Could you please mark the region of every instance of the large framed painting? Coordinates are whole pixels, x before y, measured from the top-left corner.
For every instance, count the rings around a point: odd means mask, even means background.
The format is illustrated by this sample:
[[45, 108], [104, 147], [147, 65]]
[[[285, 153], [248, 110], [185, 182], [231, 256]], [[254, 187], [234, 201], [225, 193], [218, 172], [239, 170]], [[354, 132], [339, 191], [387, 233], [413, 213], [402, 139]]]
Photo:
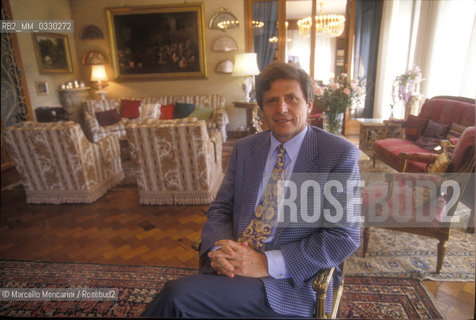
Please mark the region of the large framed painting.
[[54, 33], [33, 33], [33, 39], [36, 57], [40, 74], [51, 73], [70, 73], [73, 71], [71, 61], [71, 57], [69, 48], [68, 37], [65, 35]]
[[116, 80], [167, 79], [206, 78], [207, 74], [206, 69], [204, 21], [204, 8], [203, 3], [189, 3], [183, 4], [121, 8], [106, 8], [109, 35], [111, 43], [112, 62]]

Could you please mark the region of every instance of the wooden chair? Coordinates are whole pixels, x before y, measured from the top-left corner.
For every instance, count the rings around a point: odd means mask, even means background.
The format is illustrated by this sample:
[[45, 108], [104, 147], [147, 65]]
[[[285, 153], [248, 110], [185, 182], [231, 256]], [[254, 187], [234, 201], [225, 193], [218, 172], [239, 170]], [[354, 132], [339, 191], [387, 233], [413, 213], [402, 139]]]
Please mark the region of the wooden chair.
[[[404, 225], [390, 225], [388, 220], [382, 227], [398, 231], [421, 235], [438, 239], [436, 274], [441, 272], [451, 224], [442, 218], [446, 216], [450, 217], [454, 215], [457, 205], [462, 198], [467, 184], [474, 171], [475, 161], [475, 126], [466, 128], [456, 146], [451, 158], [445, 161], [448, 153], [444, 152], [436, 158], [414, 154], [401, 155], [406, 160], [428, 161], [427, 173], [403, 173], [385, 174], [385, 183], [370, 185], [363, 190], [362, 197], [363, 202], [362, 213], [366, 215], [366, 221], [368, 225], [364, 228], [363, 241], [363, 257], [367, 254], [371, 228], [372, 219], [370, 213], [371, 207], [375, 209], [376, 214], [383, 213], [383, 207], [394, 208], [398, 205], [398, 210], [390, 211], [389, 218], [393, 219], [392, 213], [398, 212], [399, 216], [403, 212], [411, 212], [411, 219]], [[460, 190], [449, 187], [446, 195], [441, 194], [441, 186], [449, 182], [456, 182]], [[423, 181], [428, 181], [435, 184], [435, 193], [416, 184]], [[379, 194], [386, 194], [382, 205], [376, 206], [370, 201]], [[420, 223], [418, 217], [431, 216], [435, 218], [431, 221]], [[413, 203], [409, 206], [406, 195], [411, 195]], [[444, 148], [451, 146], [447, 144], [443, 144]], [[435, 174], [442, 171], [440, 175]]]
[[[331, 313], [326, 314], [325, 309], [325, 304], [326, 294], [335, 268], [325, 269], [317, 271], [314, 276], [313, 285], [312, 284], [313, 289], [316, 293], [315, 318], [320, 319], [331, 319], [336, 318], [339, 310], [340, 302], [342, 296], [344, 284], [344, 271], [345, 261], [339, 266], [342, 271], [342, 281], [339, 283], [334, 283], [333, 297], [332, 304], [332, 309]], [[191, 247], [200, 253], [201, 243], [201, 237], [198, 237], [192, 242]]]

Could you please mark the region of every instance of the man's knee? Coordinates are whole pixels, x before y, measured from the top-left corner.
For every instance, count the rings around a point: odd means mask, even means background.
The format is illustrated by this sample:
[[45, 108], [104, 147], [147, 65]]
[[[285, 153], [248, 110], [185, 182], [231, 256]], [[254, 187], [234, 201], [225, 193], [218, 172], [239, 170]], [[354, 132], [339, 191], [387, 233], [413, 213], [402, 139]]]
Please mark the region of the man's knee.
[[166, 283], [164, 287], [156, 298], [150, 304], [147, 309], [142, 316], [151, 317], [184, 317], [184, 312], [183, 308], [187, 306], [189, 297], [190, 292], [187, 288], [187, 282], [182, 279], [177, 280], [172, 280]]

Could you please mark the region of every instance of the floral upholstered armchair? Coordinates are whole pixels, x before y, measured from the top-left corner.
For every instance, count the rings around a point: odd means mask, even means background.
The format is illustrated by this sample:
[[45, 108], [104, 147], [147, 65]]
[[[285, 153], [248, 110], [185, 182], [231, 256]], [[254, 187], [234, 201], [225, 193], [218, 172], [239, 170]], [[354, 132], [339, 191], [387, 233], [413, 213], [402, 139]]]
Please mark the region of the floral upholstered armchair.
[[79, 124], [71, 121], [64, 121], [48, 123], [41, 123], [26, 121], [3, 129], [4, 138], [9, 154], [14, 160], [25, 189], [27, 203], [50, 203], [54, 204], [67, 203], [90, 203], [96, 200], [124, 178], [120, 156], [119, 142], [116, 136], [110, 136], [95, 143], [91, 143], [84, 135]]
[[139, 191], [139, 200], [141, 204], [154, 205], [174, 205], [178, 204], [187, 205], [208, 204], [214, 199], [223, 179], [222, 160], [222, 140], [221, 133], [216, 131], [209, 137], [205, 121], [192, 118], [171, 120], [160, 120], [146, 119], [129, 123], [126, 127], [127, 137], [132, 158], [135, 165], [137, 183]]

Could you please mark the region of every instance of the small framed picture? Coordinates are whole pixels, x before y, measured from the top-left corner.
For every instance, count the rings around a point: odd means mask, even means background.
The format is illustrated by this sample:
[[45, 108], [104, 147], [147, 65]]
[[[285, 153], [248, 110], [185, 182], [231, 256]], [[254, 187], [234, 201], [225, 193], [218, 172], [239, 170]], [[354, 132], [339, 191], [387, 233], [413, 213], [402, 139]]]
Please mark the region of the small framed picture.
[[73, 72], [69, 48], [68, 36], [54, 33], [32, 33], [33, 37], [35, 52], [37, 60], [39, 72], [40, 74], [51, 73], [71, 73]]
[[47, 95], [48, 93], [48, 85], [47, 81], [37, 81], [35, 82], [36, 86], [37, 95]]

